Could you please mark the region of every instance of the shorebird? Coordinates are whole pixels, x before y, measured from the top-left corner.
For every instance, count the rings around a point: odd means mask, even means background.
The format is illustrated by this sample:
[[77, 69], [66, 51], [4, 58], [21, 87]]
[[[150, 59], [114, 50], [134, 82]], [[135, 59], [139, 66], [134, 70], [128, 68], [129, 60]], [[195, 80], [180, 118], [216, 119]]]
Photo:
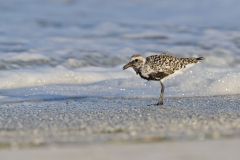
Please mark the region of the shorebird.
[[163, 105], [164, 96], [164, 92], [165, 88], [163, 82], [162, 84], [162, 80], [168, 77], [176, 75], [178, 73], [182, 73], [182, 71], [186, 69], [204, 59], [203, 57], [193, 58], [183, 58], [177, 57], [170, 55], [165, 54], [167, 53], [163, 53], [161, 54], [148, 56], [146, 58], [142, 56], [137, 54], [132, 56], [130, 60], [127, 64], [123, 66], [123, 70], [128, 69], [126, 68], [132, 67], [136, 73], [138, 75], [142, 78], [147, 80], [150, 81], [159, 81], [161, 86], [161, 90], [159, 100], [157, 104], [154, 105]]

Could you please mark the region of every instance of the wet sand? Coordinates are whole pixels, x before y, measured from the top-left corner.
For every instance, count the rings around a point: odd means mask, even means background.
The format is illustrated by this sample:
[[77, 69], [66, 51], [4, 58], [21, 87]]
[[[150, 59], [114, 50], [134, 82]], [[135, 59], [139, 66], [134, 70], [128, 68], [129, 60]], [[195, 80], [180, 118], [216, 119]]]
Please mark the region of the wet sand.
[[147, 105], [156, 102], [156, 99], [144, 98], [134, 98], [98, 97], [67, 97], [60, 99], [49, 99], [13, 102], [6, 102], [1, 104], [0, 110], [1, 114], [0, 119], [0, 148], [9, 148], [16, 147], [21, 148], [37, 146], [52, 146], [106, 144], [113, 143], [125, 143], [156, 142], [200, 140], [235, 138], [240, 138], [240, 99], [238, 94], [233, 96], [194, 97], [180, 98], [166, 98], [165, 106], [149, 106]]
[[105, 160], [110, 159], [173, 159], [182, 159], [186, 160], [195, 159], [216, 159], [220, 160], [229, 159], [239, 159], [240, 133], [240, 99], [238, 94], [233, 96], [196, 97], [174, 98], [167, 98], [164, 106], [149, 106], [147, 105], [156, 102], [156, 99], [144, 98], [89, 97], [67, 97], [55, 99], [48, 99], [12, 102], [2, 102], [0, 108], [1, 115], [0, 116], [0, 158], [7, 160], [14, 159], [25, 160], [29, 159], [40, 160], [56, 159], [60, 160], [71, 159], [101, 159]]

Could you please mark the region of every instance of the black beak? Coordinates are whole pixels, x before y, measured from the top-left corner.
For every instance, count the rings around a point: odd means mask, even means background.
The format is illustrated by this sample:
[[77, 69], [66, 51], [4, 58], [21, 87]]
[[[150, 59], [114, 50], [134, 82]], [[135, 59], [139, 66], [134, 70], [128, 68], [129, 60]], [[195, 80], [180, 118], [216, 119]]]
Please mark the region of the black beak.
[[123, 66], [123, 70], [128, 69], [126, 68], [132, 67], [132, 63], [130, 61], [129, 63]]

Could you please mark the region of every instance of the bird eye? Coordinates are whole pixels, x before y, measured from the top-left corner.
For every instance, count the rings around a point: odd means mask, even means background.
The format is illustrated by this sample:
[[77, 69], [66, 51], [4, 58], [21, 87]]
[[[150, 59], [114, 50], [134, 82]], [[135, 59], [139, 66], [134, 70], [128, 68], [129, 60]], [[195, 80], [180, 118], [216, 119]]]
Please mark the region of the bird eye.
[[133, 60], [136, 62], [138, 62], [138, 59]]

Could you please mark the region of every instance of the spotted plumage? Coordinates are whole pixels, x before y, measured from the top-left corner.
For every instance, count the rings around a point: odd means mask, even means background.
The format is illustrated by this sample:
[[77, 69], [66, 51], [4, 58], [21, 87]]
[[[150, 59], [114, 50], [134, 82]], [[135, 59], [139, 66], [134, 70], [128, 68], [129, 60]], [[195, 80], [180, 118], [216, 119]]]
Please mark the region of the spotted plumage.
[[133, 55], [130, 60], [130, 62], [123, 67], [123, 69], [127, 69], [127, 68], [131, 67], [135, 70], [136, 74], [140, 76], [142, 78], [148, 80], [160, 81], [161, 86], [161, 90], [160, 99], [158, 103], [159, 104], [163, 104], [163, 100], [164, 86], [161, 80], [180, 71], [184, 69], [193, 64], [195, 64], [204, 59], [203, 57], [195, 58], [181, 58], [165, 54], [158, 54], [160, 55], [155, 55], [149, 56], [145, 58], [143, 56], [139, 55]]

